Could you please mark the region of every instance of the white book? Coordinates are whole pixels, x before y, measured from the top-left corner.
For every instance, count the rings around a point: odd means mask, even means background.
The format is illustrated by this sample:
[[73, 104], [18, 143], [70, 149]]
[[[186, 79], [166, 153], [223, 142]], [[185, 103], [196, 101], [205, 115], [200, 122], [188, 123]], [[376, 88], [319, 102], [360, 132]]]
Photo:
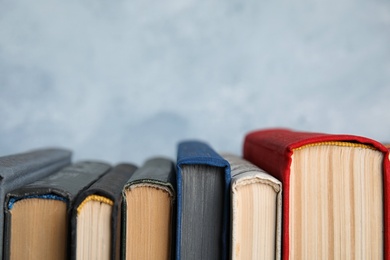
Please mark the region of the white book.
[[235, 260], [244, 259], [281, 259], [281, 229], [282, 207], [282, 186], [281, 182], [258, 167], [243, 159], [233, 154], [220, 154], [230, 163], [231, 169], [231, 232], [230, 249], [231, 259]]

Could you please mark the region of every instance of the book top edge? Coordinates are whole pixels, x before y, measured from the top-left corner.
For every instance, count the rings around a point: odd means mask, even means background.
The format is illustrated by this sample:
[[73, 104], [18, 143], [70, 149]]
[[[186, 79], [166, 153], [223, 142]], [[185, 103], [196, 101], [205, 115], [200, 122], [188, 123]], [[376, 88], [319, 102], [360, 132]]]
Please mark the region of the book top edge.
[[251, 143], [255, 145], [260, 145], [274, 147], [282, 147], [288, 151], [292, 151], [296, 149], [300, 149], [303, 147], [317, 144], [322, 145], [326, 144], [331, 145], [344, 145], [341, 143], [351, 143], [350, 147], [354, 146], [362, 148], [371, 148], [384, 152], [388, 152], [388, 149], [381, 143], [373, 139], [361, 136], [348, 134], [335, 134], [312, 132], [306, 132], [280, 128], [272, 128], [270, 129], [256, 130], [248, 133], [245, 137], [245, 143]]
[[4, 179], [8, 178], [12, 178], [16, 176], [23, 175], [28, 172], [38, 171], [43, 168], [50, 166], [50, 165], [59, 163], [63, 161], [69, 163], [71, 159], [72, 153], [70, 150], [62, 149], [49, 148], [47, 149], [39, 149], [23, 153], [22, 153], [0, 157], [0, 176]]
[[225, 167], [230, 169], [230, 164], [216, 152], [207, 144], [203, 142], [199, 141], [187, 141], [185, 142], [181, 142], [178, 147], [177, 165], [180, 167], [183, 165], [201, 164], [219, 167]]

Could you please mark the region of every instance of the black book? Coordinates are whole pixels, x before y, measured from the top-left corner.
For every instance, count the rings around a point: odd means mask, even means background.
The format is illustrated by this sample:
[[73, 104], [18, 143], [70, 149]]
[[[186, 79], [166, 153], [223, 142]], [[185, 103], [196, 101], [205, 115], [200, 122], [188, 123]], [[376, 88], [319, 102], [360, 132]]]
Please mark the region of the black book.
[[103, 259], [120, 259], [121, 217], [122, 193], [125, 184], [137, 168], [134, 164], [119, 164], [110, 171], [105, 174], [87, 189], [82, 192], [76, 199], [71, 211], [71, 259]]

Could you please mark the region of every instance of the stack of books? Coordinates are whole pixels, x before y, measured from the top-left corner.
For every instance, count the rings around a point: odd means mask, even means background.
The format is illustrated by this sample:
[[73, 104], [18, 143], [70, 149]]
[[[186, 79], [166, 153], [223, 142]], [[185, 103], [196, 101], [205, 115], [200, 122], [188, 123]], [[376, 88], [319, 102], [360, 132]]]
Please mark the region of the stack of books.
[[256, 130], [248, 133], [243, 137], [243, 151], [240, 155], [216, 152], [205, 140], [184, 140], [177, 145], [177, 158], [157, 157], [148, 158], [141, 166], [128, 162], [115, 165], [100, 161], [72, 161], [72, 152], [62, 148], [46, 148], [0, 157], [0, 201], [2, 205], [0, 215], [0, 236], [2, 240], [0, 256], [4, 259], [225, 259], [390, 259], [389, 214], [390, 163], [388, 147], [379, 142], [362, 136], [303, 132], [277, 128]]

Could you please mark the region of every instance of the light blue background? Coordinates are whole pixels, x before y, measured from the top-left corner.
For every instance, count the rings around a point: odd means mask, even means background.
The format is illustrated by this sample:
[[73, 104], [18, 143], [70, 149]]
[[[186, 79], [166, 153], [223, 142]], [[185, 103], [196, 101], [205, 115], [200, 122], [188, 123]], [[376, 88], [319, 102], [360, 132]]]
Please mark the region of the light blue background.
[[112, 163], [129, 162], [140, 164], [150, 156], [163, 155], [176, 158], [177, 141], [189, 138], [205, 140], [218, 151], [240, 153], [245, 133], [258, 128], [282, 126], [302, 130], [363, 135], [381, 141], [390, 141], [390, 2], [382, 0], [334, 0], [300, 1], [264, 0], [159, 1], [47, 0], [23, 1], [0, 0], [0, 155], [8, 154], [45, 146], [62, 146], [74, 150], [74, 159], [97, 159]]

